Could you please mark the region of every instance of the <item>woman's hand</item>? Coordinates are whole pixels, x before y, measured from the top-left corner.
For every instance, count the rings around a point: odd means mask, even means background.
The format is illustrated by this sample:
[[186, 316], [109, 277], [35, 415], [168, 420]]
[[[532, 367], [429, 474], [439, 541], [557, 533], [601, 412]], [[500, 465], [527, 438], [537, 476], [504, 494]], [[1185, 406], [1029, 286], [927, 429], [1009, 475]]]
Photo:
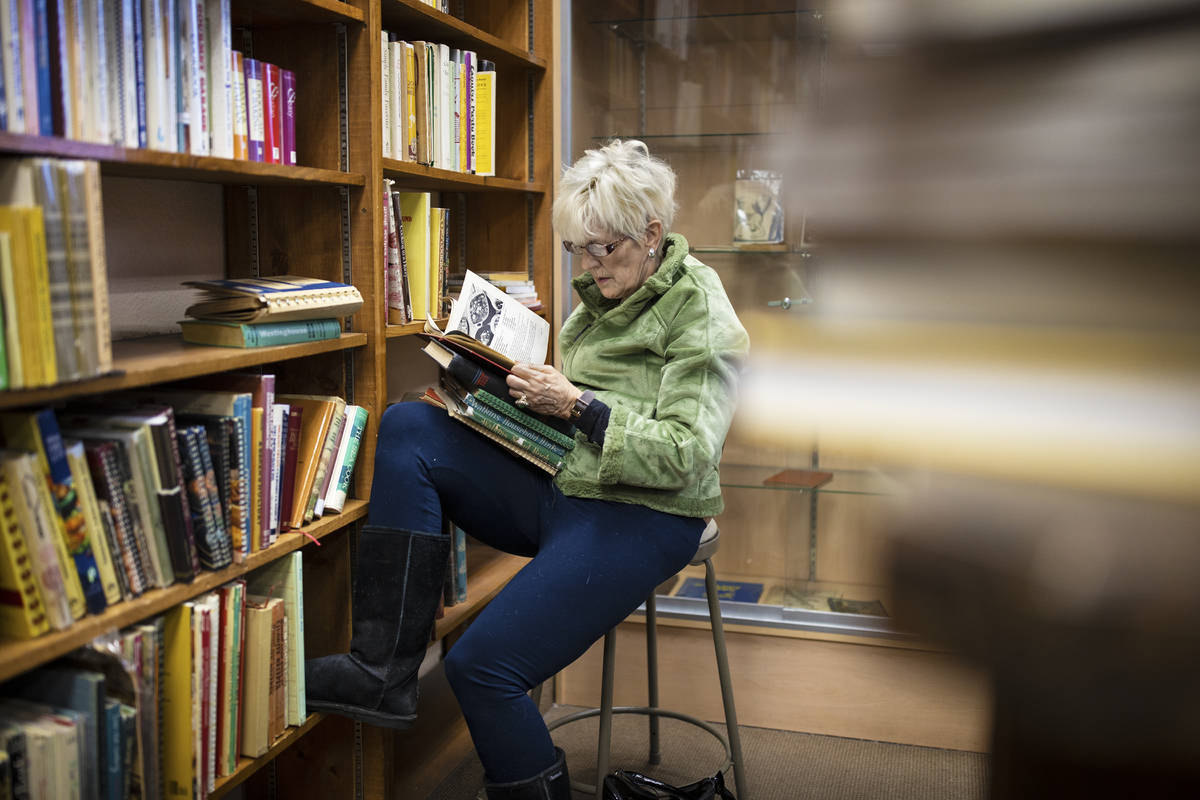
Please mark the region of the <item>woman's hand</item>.
[[551, 366], [526, 363], [516, 363], [507, 379], [510, 393], [516, 400], [517, 405], [540, 414], [560, 417], [568, 420], [576, 400], [582, 395], [582, 391], [569, 382], [561, 373]]

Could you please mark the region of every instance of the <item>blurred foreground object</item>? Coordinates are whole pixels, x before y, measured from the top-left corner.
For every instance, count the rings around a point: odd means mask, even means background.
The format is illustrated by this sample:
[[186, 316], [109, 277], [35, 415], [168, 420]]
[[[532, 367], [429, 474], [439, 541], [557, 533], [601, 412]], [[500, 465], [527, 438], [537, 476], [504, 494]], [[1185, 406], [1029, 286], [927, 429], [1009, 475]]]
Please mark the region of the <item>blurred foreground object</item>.
[[997, 682], [992, 798], [1200, 797], [1200, 639], [1194, 623], [1200, 604], [1200, 103], [1200, 3], [1163, 0], [1054, 0], [996, 3], [979, 0], [848, 0], [830, 6], [831, 54], [820, 111], [797, 135], [789, 216], [803, 215], [815, 262], [804, 282], [814, 302], [801, 311], [746, 316], [754, 349], [736, 429], [741, 439], [850, 453], [898, 469], [922, 487], [908, 515], [891, 522], [894, 590], [902, 626], [950, 644], [989, 669]]

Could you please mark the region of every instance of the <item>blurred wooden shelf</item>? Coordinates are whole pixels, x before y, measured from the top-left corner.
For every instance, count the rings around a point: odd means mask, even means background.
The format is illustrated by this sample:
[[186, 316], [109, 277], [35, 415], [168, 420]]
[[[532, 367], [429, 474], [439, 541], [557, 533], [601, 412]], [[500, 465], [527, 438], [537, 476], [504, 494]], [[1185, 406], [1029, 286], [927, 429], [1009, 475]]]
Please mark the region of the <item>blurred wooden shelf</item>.
[[363, 186], [366, 178], [362, 174], [310, 167], [263, 163], [91, 143], [62, 138], [0, 132], [0, 153], [97, 160], [106, 175], [229, 184]]
[[542, 184], [510, 178], [491, 176], [481, 176], [430, 167], [423, 164], [384, 158], [383, 163], [384, 176], [396, 180], [399, 187], [411, 187], [425, 190], [465, 192], [496, 191], [525, 192], [544, 194], [547, 188]]
[[360, 9], [340, 0], [254, 0], [253, 3], [234, 3], [232, 10], [233, 25], [237, 27], [260, 27], [292, 26], [298, 23], [324, 22], [365, 24], [365, 13]]
[[145, 386], [364, 346], [367, 340], [366, 333], [343, 333], [340, 338], [316, 342], [245, 349], [198, 345], [185, 342], [177, 334], [114, 342], [114, 372], [104, 376], [39, 388], [0, 392], [0, 409], [50, 403], [80, 396]]
[[348, 500], [342, 513], [323, 517], [298, 531], [280, 534], [277, 542], [268, 548], [251, 554], [240, 564], [236, 563], [221, 570], [201, 572], [191, 583], [177, 583], [163, 589], [149, 590], [139, 597], [116, 604], [99, 615], [83, 617], [66, 630], [52, 632], [32, 640], [0, 640], [0, 682], [63, 655], [108, 631], [118, 629], [159, 613], [228, 582], [275, 560], [309, 543], [312, 539], [319, 539], [365, 516], [368, 503], [361, 500]]

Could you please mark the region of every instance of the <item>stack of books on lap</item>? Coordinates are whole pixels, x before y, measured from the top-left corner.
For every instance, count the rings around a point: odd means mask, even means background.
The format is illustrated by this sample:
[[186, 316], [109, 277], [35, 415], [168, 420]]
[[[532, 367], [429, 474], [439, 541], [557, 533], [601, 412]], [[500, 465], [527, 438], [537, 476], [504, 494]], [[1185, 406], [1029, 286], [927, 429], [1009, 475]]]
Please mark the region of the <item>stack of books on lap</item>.
[[265, 278], [189, 281], [183, 284], [206, 292], [203, 300], [188, 307], [185, 314], [191, 318], [180, 322], [183, 340], [197, 344], [249, 348], [337, 339], [342, 333], [341, 319], [356, 312], [362, 305], [362, 296], [354, 286], [315, 278], [285, 275]]
[[468, 270], [460, 295], [451, 312], [445, 334], [428, 319], [422, 337], [428, 340], [424, 350], [442, 369], [440, 384], [427, 390], [423, 399], [446, 409], [450, 416], [553, 475], [562, 467], [567, 452], [574, 447], [574, 427], [562, 419], [539, 415], [517, 407], [505, 381], [515, 362], [544, 363], [549, 324], [519, 303], [508, 301], [505, 293]]

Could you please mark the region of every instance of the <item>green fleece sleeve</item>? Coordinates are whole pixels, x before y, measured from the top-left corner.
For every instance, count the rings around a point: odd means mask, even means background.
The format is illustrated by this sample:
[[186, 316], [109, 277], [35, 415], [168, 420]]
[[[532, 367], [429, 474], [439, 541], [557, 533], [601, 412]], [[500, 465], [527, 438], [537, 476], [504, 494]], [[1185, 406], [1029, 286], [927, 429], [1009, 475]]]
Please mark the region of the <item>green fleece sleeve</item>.
[[599, 482], [678, 491], [693, 484], [718, 461], [734, 410], [738, 374], [749, 348], [748, 337], [723, 293], [715, 298], [701, 291], [690, 296], [669, 326], [658, 394], [652, 415], [638, 414], [618, 402], [613, 404], [600, 460]]

